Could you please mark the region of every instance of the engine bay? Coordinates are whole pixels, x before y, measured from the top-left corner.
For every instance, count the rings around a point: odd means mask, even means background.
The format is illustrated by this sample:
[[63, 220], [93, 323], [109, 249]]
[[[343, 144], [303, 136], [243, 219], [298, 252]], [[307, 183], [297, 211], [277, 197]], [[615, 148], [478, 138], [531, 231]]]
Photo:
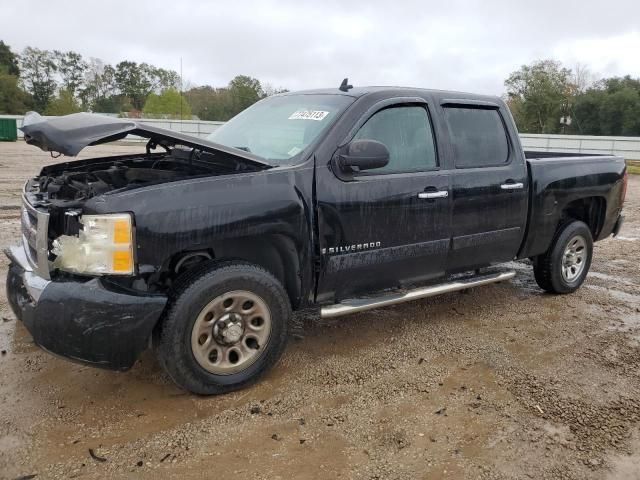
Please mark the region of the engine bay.
[[118, 190], [136, 188], [147, 185], [174, 181], [201, 176], [213, 176], [237, 173], [244, 171], [256, 171], [257, 167], [246, 164], [239, 159], [232, 161], [228, 158], [220, 159], [218, 155], [193, 149], [174, 148], [165, 152], [102, 158], [63, 163], [43, 168], [41, 175], [31, 180], [27, 186], [27, 191], [34, 195], [37, 201], [60, 207], [79, 207], [90, 198]]

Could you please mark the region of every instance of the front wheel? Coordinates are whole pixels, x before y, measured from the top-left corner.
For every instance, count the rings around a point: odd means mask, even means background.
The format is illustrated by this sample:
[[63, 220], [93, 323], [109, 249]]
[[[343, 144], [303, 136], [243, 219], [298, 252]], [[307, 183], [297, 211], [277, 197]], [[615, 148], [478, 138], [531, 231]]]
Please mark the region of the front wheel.
[[206, 395], [223, 393], [241, 388], [254, 382], [277, 361], [285, 347], [291, 311], [287, 295], [280, 283], [268, 272], [258, 266], [241, 263], [227, 263], [199, 272], [178, 288], [160, 327], [157, 350], [159, 361], [176, 384], [194, 393]]
[[548, 251], [534, 259], [534, 273], [536, 281], [541, 288], [549, 292], [560, 294], [570, 293], [578, 289], [583, 283], [588, 273], [591, 264], [593, 251], [593, 241], [590, 229], [585, 223], [577, 220], [565, 224], [559, 228]]

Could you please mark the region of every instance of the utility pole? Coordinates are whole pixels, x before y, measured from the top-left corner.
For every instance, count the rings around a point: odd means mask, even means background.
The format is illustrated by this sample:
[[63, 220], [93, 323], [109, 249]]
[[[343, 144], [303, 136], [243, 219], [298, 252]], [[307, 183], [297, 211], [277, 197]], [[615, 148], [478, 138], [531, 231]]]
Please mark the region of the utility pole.
[[571, 109], [568, 100], [562, 103], [562, 110], [561, 114], [560, 123], [562, 126], [562, 134], [566, 134], [566, 127], [571, 125], [572, 121], [571, 115], [569, 113]]

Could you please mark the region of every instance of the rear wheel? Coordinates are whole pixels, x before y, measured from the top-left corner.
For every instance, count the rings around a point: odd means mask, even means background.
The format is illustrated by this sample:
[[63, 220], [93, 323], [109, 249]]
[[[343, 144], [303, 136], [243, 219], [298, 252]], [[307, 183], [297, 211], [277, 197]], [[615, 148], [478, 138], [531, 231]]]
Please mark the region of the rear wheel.
[[582, 285], [588, 273], [591, 263], [593, 251], [593, 242], [590, 229], [585, 223], [577, 220], [565, 224], [559, 228], [548, 251], [534, 259], [534, 274], [536, 281], [541, 288], [549, 292], [562, 294], [574, 292]]
[[171, 378], [181, 387], [194, 393], [205, 395], [223, 393], [241, 388], [254, 382], [278, 360], [286, 344], [289, 320], [291, 314], [288, 298], [280, 283], [268, 272], [257, 266], [239, 263], [227, 263], [193, 274], [178, 287], [168, 311], [160, 327], [157, 352], [160, 362]]

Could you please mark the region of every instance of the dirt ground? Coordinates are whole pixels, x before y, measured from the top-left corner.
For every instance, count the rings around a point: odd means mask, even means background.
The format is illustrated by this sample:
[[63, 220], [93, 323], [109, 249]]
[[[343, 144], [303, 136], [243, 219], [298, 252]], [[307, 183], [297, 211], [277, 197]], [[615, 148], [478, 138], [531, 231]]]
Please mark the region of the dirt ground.
[[[640, 176], [631, 176], [626, 207], [627, 222], [619, 238], [597, 243], [591, 272], [583, 288], [570, 296], [551, 296], [537, 288], [527, 262], [510, 265], [519, 272], [513, 281], [330, 321], [304, 317], [305, 338], [291, 341], [282, 361], [257, 386], [225, 396], [203, 398], [181, 392], [163, 374], [151, 351], [127, 374], [98, 370], [61, 360], [41, 351], [9, 310], [4, 292], [7, 259], [0, 259], [0, 478], [96, 478], [389, 479], [640, 479]], [[24, 179], [52, 160], [47, 154], [21, 143], [0, 144], [0, 248], [18, 241], [20, 190]], [[126, 145], [90, 148], [85, 157], [131, 150]]]

